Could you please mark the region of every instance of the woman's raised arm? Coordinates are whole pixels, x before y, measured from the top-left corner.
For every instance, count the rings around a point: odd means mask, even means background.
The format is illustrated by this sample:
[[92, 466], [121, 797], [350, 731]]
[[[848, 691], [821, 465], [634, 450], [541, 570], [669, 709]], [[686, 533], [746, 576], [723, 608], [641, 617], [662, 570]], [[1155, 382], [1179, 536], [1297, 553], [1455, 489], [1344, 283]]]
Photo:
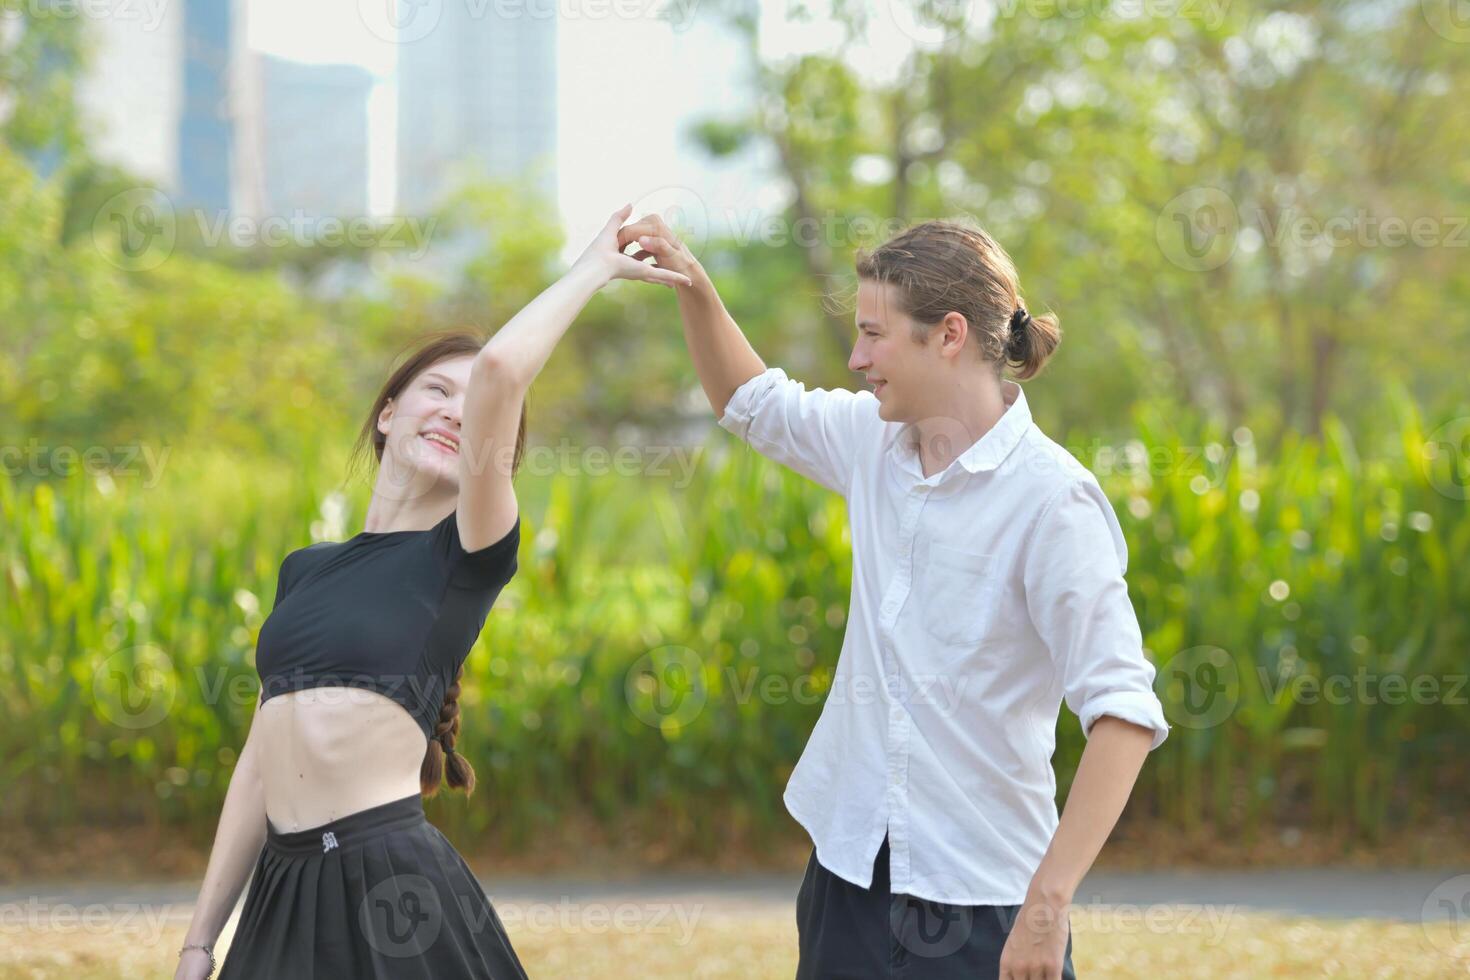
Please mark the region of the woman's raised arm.
[[630, 204], [615, 212], [567, 273], [540, 294], [495, 333], [475, 359], [464, 404], [460, 440], [460, 479], [457, 518], [462, 546], [472, 552], [502, 539], [515, 523], [518, 508], [511, 480], [511, 468], [522, 405], [527, 391], [577, 314], [597, 291], [613, 279], [633, 279], [673, 286], [691, 283], [686, 275], [635, 259], [619, 251], [618, 230], [631, 212]]

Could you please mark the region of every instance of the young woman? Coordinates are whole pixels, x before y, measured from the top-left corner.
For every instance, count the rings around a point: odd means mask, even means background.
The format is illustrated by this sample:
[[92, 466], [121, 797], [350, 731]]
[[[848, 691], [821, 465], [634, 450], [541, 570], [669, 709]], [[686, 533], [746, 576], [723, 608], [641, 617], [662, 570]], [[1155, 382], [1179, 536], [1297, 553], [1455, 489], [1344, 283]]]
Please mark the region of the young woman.
[[[1057, 319], [1028, 313], [1011, 259], [986, 232], [949, 222], [927, 222], [858, 257], [857, 332], [848, 368], [863, 373], [873, 391], [811, 390], [763, 363], [725, 309], [700, 264], [656, 216], [622, 228], [618, 243], [693, 281], [677, 290], [691, 359], [719, 423], [756, 449], [847, 498], [853, 555], [851, 608], [831, 692], [784, 795], [785, 804], [815, 841], [798, 900], [799, 978], [918, 976], [1044, 980], [1074, 977], [1067, 905], [1122, 811], [1146, 755], [1168, 732], [1123, 576], [1128, 552], [1116, 516], [1093, 475], [1034, 424], [1020, 386], [1002, 374], [1010, 366], [1022, 381], [1034, 377], [1060, 343]], [[1062, 700], [1079, 716], [1089, 740], [1059, 822], [1050, 759]]]
[[522, 450], [525, 393], [569, 324], [594, 293], [613, 278], [639, 279], [674, 286], [688, 278], [621, 255], [615, 237], [632, 206], [619, 210], [570, 270], [485, 342], [467, 334], [441, 334], [422, 346], [387, 380], [363, 429], [380, 463], [364, 531], [343, 542], [321, 542], [293, 551], [282, 562], [274, 607], [261, 630], [256, 658], [263, 692], [228, 790], [206, 876], [175, 975], [180, 980], [209, 977], [215, 966], [212, 948], [253, 868], [250, 890], [220, 974], [221, 980], [313, 978], [510, 978], [526, 976], [497, 915], [463, 859], [424, 815], [421, 795], [434, 795], [446, 773], [450, 787], [474, 791], [474, 770], [454, 749], [460, 726], [457, 698], [464, 661], [500, 591], [515, 573], [520, 525], [512, 478]]

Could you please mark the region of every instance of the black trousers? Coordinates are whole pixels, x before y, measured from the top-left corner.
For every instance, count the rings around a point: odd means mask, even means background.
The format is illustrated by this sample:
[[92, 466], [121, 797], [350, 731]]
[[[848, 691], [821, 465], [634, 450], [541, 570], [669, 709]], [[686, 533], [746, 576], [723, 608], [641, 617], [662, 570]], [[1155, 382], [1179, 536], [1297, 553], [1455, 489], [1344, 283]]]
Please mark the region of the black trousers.
[[[950, 905], [890, 893], [889, 846], [886, 837], [876, 857], [871, 888], [863, 889], [829, 872], [818, 862], [813, 849], [797, 899], [799, 947], [798, 980], [872, 980], [876, 978], [998, 980], [1001, 954], [1021, 905]], [[1062, 973], [1063, 980], [1077, 980], [1071, 960], [1072, 944], [1069, 933]]]

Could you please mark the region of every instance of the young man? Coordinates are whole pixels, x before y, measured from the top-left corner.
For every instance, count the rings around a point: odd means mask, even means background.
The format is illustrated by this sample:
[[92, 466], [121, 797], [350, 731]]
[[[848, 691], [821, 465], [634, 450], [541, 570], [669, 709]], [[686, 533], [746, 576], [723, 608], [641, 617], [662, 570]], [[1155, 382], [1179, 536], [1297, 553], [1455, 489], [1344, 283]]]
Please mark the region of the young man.
[[[618, 246], [641, 245], [634, 257], [688, 276], [692, 284], [677, 287], [687, 346], [719, 423], [762, 453], [846, 497], [851, 528], [854, 574], [849, 618], [831, 692], [783, 797], [789, 810], [811, 835], [815, 846], [798, 899], [799, 978], [916, 976], [1036, 980], [1074, 977], [1067, 906], [1120, 815], [1147, 753], [1169, 732], [1123, 577], [1128, 551], [1115, 514], [1091, 472], [1035, 426], [1019, 384], [1001, 377], [1008, 365], [1024, 380], [1035, 375], [1061, 341], [1055, 316], [1034, 318], [1024, 309], [1012, 260], [985, 232], [942, 221], [919, 225], [858, 259], [857, 332], [849, 365], [873, 384], [873, 391], [811, 390], [761, 361], [725, 308], [701, 265], [656, 215], [622, 228]], [[1060, 822], [1050, 761], [1062, 700], [1080, 717], [1088, 742]]]

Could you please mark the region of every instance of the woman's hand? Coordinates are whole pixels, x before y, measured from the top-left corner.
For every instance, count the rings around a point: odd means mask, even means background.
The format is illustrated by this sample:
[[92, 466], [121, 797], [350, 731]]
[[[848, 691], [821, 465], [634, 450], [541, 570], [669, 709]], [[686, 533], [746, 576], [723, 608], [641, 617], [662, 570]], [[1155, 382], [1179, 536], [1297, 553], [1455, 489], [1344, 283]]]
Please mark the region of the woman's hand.
[[[688, 275], [663, 266], [652, 253], [643, 251], [636, 256], [625, 255], [622, 250], [627, 241], [620, 241], [619, 231], [633, 209], [630, 203], [614, 213], [593, 241], [573, 265], [573, 270], [584, 269], [595, 271], [601, 283], [617, 279], [638, 280], [662, 284], [670, 287], [693, 284]], [[642, 260], [651, 256], [657, 259], [653, 264]]]
[[183, 950], [173, 980], [204, 980], [212, 974], [211, 959], [208, 953], [198, 948]]

